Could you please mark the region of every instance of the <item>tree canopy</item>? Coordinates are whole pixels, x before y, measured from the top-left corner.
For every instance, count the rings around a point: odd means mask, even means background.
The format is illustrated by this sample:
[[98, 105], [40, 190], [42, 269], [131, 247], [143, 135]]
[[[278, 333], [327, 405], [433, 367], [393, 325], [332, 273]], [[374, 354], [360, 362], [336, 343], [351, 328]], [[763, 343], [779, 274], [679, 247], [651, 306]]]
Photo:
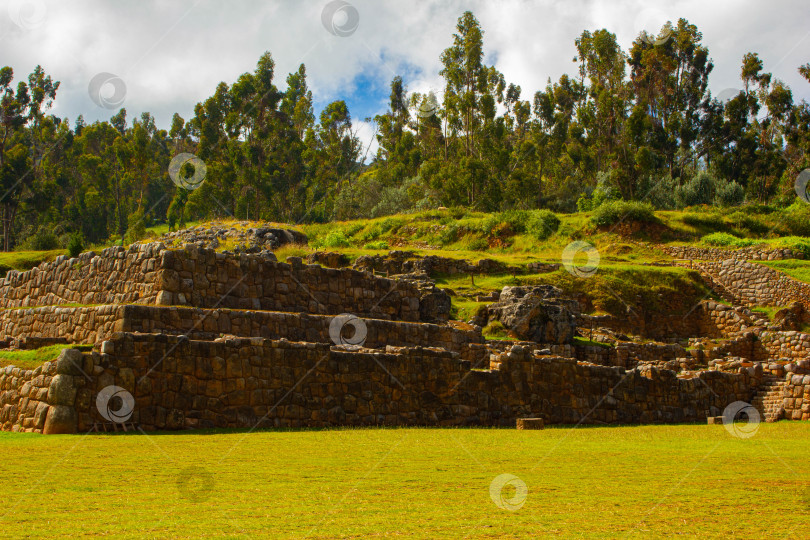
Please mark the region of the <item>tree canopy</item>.
[[[16, 86], [11, 67], [0, 68], [0, 198], [4, 249], [57, 247], [76, 235], [89, 243], [140, 238], [148, 225], [166, 222], [173, 228], [191, 220], [227, 217], [295, 222], [367, 217], [439, 206], [464, 206], [486, 211], [545, 208], [561, 211], [589, 210], [612, 198], [644, 201], [665, 209], [697, 204], [733, 205], [748, 202], [788, 205], [794, 201], [793, 178], [810, 164], [810, 104], [794, 101], [790, 88], [765, 70], [764, 62], [752, 51], [741, 59], [740, 90], [715, 97], [708, 89], [714, 65], [699, 29], [684, 19], [668, 23], [654, 36], [642, 31], [626, 51], [608, 29], [585, 30], [575, 41], [577, 69], [529, 95], [487, 62], [483, 28], [471, 12], [465, 12], [441, 57], [443, 88], [437, 93], [410, 93], [401, 75], [391, 81], [388, 109], [373, 119], [379, 150], [368, 156], [345, 101], [331, 102], [316, 116], [304, 64], [286, 77], [283, 91], [276, 85], [275, 59], [266, 51], [253, 70], [230, 84], [221, 82], [210, 97], [196, 105], [189, 120], [175, 114], [168, 130], [159, 129], [148, 111], [131, 120], [122, 108], [108, 120], [86, 124], [81, 116], [72, 121], [49, 114], [60, 85], [39, 67]], [[196, 190], [172, 180], [169, 170], [172, 160], [191, 153], [205, 164], [205, 180]], [[190, 160], [178, 169], [185, 178], [196, 174]], [[810, 63], [797, 68], [810, 84]]]

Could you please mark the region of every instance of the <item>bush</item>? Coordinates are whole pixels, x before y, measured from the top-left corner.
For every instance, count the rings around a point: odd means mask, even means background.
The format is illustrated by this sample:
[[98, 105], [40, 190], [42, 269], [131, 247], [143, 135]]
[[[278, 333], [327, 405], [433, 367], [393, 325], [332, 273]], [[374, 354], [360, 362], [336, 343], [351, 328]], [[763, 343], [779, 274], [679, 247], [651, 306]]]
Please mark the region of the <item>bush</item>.
[[703, 236], [701, 240], [704, 244], [716, 247], [724, 247], [739, 248], [748, 247], [760, 243], [754, 240], [738, 238], [730, 234], [722, 232], [718, 232]]
[[139, 212], [135, 211], [127, 217], [128, 228], [125, 234], [126, 240], [129, 243], [135, 242], [142, 239], [146, 236], [146, 219], [144, 213], [141, 211]]
[[717, 181], [706, 171], [701, 171], [690, 180], [682, 185], [675, 188], [675, 199], [679, 207], [684, 207], [705, 204], [711, 204], [714, 200]]
[[638, 191], [643, 195], [645, 201], [650, 203], [654, 208], [664, 210], [671, 210], [677, 208], [677, 203], [675, 193], [677, 186], [677, 182], [668, 174], [660, 177], [650, 176], [643, 181]]
[[444, 227], [438, 234], [438, 239], [441, 245], [444, 246], [454, 243], [458, 238], [458, 234], [459, 228], [457, 224], [452, 224]]
[[487, 240], [480, 238], [476, 238], [468, 242], [467, 247], [466, 245], [467, 250], [474, 251], [483, 251], [487, 250], [489, 246]]
[[745, 192], [743, 187], [735, 181], [729, 182], [717, 182], [715, 192], [714, 201], [716, 205], [725, 207], [738, 206], [745, 200]]
[[788, 248], [801, 253], [807, 258], [810, 259], [810, 239], [798, 237], [782, 237], [772, 245], [776, 247]]
[[[524, 233], [526, 232], [530, 213], [525, 210], [508, 210], [497, 214], [496, 220], [500, 223], [506, 223], [512, 231], [517, 234]], [[487, 217], [487, 221], [491, 219]]]
[[596, 186], [589, 195], [582, 194], [577, 200], [576, 205], [578, 210], [584, 212], [594, 210], [606, 202], [619, 199], [620, 195], [618, 191], [614, 186], [614, 182], [611, 172], [600, 171], [597, 175], [597, 181]]
[[77, 257], [84, 250], [83, 239], [82, 234], [76, 233], [70, 237], [67, 245], [68, 253], [71, 258]]
[[329, 232], [319, 243], [319, 247], [335, 248], [344, 247], [350, 247], [350, 242], [345, 233], [341, 230], [337, 229]]
[[633, 201], [612, 201], [602, 205], [597, 209], [591, 219], [594, 224], [601, 227], [612, 225], [624, 221], [654, 223], [658, 222], [653, 208], [650, 204]]
[[556, 214], [548, 210], [533, 210], [529, 215], [526, 225], [526, 232], [538, 240], [545, 240], [558, 230], [561, 222]]
[[782, 222], [789, 233], [795, 236], [810, 236], [810, 205], [802, 201], [797, 199], [797, 201], [785, 210], [783, 211]]
[[373, 241], [375, 242], [370, 242], [364, 245], [364, 249], [375, 250], [389, 250], [389, 244], [385, 241]]
[[59, 247], [59, 241], [55, 234], [50, 230], [40, 228], [36, 234], [26, 240], [23, 245], [26, 249], [36, 251], [44, 251], [58, 249]]

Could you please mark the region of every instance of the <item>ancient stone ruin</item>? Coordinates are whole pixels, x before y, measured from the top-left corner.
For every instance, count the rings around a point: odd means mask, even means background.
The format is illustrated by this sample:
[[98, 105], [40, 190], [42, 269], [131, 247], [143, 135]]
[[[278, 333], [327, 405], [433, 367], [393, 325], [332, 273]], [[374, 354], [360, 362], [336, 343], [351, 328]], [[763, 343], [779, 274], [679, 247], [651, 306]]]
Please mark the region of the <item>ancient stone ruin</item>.
[[[12, 366], [0, 368], [0, 426], [3, 430], [66, 433], [116, 429], [168, 430], [202, 428], [305, 427], [360, 425], [514, 426], [518, 418], [541, 418], [545, 424], [691, 422], [722, 415], [725, 408], [736, 401], [753, 402], [767, 419], [810, 417], [810, 335], [765, 325], [743, 306], [703, 301], [686, 318], [668, 319], [665, 313], [651, 314], [641, 323], [582, 314], [577, 304], [553, 287], [510, 287], [493, 296], [491, 304], [470, 323], [450, 320], [450, 293], [434, 286], [430, 275], [441, 273], [501, 273], [525, 271], [490, 261], [476, 263], [393, 252], [387, 257], [359, 258], [352, 269], [345, 258], [315, 253], [312, 265], [294, 257], [280, 263], [270, 250], [281, 240], [299, 242], [302, 238], [285, 232], [253, 230], [248, 238], [271, 239], [238, 251], [218, 252], [209, 245], [222, 240], [221, 230], [174, 237], [193, 242], [177, 248], [158, 242], [58, 259], [23, 273], [11, 272], [0, 282], [0, 339], [5, 347], [29, 348], [58, 342], [66, 345], [58, 359], [30, 370]], [[715, 286], [735, 289], [743, 299], [765, 291], [734, 286], [745, 266], [734, 272], [716, 261], [705, 263], [707, 277]], [[480, 327], [495, 319], [514, 332], [520, 342], [485, 340]], [[805, 315], [788, 288], [780, 287], [794, 323]], [[589, 338], [603, 343], [581, 345], [572, 339], [586, 330]], [[556, 266], [539, 264], [528, 271], [549, 273]], [[712, 338], [712, 347], [696, 346]]]

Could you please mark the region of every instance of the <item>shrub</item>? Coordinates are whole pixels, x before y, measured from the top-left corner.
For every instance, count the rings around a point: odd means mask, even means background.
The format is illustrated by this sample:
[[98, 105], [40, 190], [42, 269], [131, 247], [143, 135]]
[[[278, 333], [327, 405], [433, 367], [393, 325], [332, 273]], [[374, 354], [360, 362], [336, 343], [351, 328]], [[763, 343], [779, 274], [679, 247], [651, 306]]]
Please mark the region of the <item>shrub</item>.
[[349, 225], [344, 229], [344, 234], [348, 237], [352, 237], [364, 228], [365, 225], [361, 223], [353, 223]]
[[484, 234], [490, 235], [494, 230], [500, 222], [499, 216], [496, 214], [490, 214], [478, 222], [477, 226], [475, 226], [475, 230]]
[[26, 240], [23, 244], [26, 249], [37, 251], [44, 251], [57, 249], [59, 246], [59, 242], [57, 237], [52, 231], [42, 228], [41, 227], [36, 234]]
[[527, 210], [508, 210], [497, 214], [497, 220], [501, 223], [507, 224], [514, 233], [524, 233], [527, 229], [527, 224], [530, 214]]
[[319, 243], [321, 247], [333, 248], [346, 247], [350, 247], [350, 242], [345, 233], [341, 230], [337, 229], [329, 232]]
[[458, 240], [458, 233], [459, 227], [455, 224], [451, 224], [442, 228], [442, 229], [438, 234], [438, 239], [442, 246], [446, 246]]
[[653, 223], [658, 222], [652, 206], [648, 204], [634, 201], [611, 201], [600, 206], [595, 212], [591, 219], [594, 224], [601, 227], [612, 225], [624, 221], [629, 221]]
[[777, 247], [782, 247], [791, 249], [802, 253], [806, 258], [810, 258], [810, 238], [804, 238], [792, 236], [790, 237], [784, 237], [773, 243]]
[[675, 199], [679, 207], [684, 207], [705, 204], [710, 204], [714, 201], [716, 181], [707, 171], [701, 171], [690, 180], [682, 185], [675, 188]]
[[475, 238], [468, 242], [466, 248], [471, 251], [483, 251], [487, 250], [489, 246], [487, 240], [483, 238]]
[[389, 244], [385, 241], [373, 241], [375, 242], [370, 242], [363, 245], [364, 249], [375, 250], [389, 250]]
[[556, 214], [548, 210], [533, 210], [529, 215], [526, 225], [526, 232], [539, 240], [545, 240], [558, 230], [561, 222]]
[[620, 195], [618, 191], [614, 186], [614, 181], [611, 172], [600, 171], [597, 175], [597, 179], [596, 186], [588, 196], [584, 194], [579, 197], [576, 202], [577, 209], [584, 212], [594, 210], [606, 202], [619, 199]]
[[669, 210], [674, 209], [678, 206], [675, 194], [677, 183], [669, 174], [660, 177], [650, 176], [643, 181], [637, 193], [644, 193], [644, 200], [648, 202], [656, 209]]
[[76, 233], [70, 237], [67, 246], [68, 252], [70, 257], [73, 258], [78, 256], [84, 250], [83, 239], [82, 234]]
[[745, 200], [745, 192], [743, 187], [735, 181], [729, 182], [717, 182], [716, 185], [714, 201], [716, 205], [725, 207], [734, 206], [739, 206]]
[[146, 236], [146, 217], [142, 211], [135, 211], [127, 217], [128, 228], [125, 234], [126, 240], [129, 243], [135, 242], [142, 239]]
[[754, 240], [739, 238], [727, 233], [721, 232], [716, 232], [702, 237], [701, 241], [705, 244], [717, 247], [723, 247], [742, 248], [758, 244], [758, 242]]
[[810, 236], [810, 205], [798, 199], [795, 203], [783, 211], [782, 218], [782, 222], [789, 233], [795, 236]]

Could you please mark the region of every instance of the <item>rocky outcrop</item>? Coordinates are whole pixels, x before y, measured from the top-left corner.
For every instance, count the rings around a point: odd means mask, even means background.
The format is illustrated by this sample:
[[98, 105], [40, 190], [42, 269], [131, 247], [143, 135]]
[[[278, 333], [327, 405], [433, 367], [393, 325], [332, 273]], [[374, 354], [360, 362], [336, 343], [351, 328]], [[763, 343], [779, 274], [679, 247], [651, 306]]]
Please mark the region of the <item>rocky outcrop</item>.
[[561, 299], [562, 291], [555, 287], [546, 285], [534, 287], [505, 287], [502, 291], [498, 302], [488, 307], [489, 320], [497, 320], [516, 335], [519, 339], [544, 343], [553, 343], [560, 344], [569, 343], [574, 337], [576, 330], [575, 315], [578, 311], [577, 302]]
[[[375, 255], [358, 257], [352, 268], [360, 270], [386, 273], [390, 275], [403, 274], [425, 274], [429, 276], [444, 275], [473, 274], [500, 274], [507, 273], [520, 274], [525, 272], [522, 268], [515, 267], [490, 259], [482, 259], [473, 264], [469, 261], [431, 255], [419, 257], [412, 251], [390, 251], [387, 256]], [[537, 271], [546, 271], [545, 267]]]
[[291, 244], [307, 245], [308, 239], [304, 233], [291, 229], [283, 229], [274, 227], [269, 224], [256, 226], [249, 222], [236, 222], [225, 224], [214, 222], [206, 225], [184, 229], [163, 235], [160, 240], [170, 246], [181, 246], [188, 243], [193, 243], [203, 247], [216, 249], [227, 242], [235, 252], [257, 253], [263, 250], [272, 250], [284, 245]]

